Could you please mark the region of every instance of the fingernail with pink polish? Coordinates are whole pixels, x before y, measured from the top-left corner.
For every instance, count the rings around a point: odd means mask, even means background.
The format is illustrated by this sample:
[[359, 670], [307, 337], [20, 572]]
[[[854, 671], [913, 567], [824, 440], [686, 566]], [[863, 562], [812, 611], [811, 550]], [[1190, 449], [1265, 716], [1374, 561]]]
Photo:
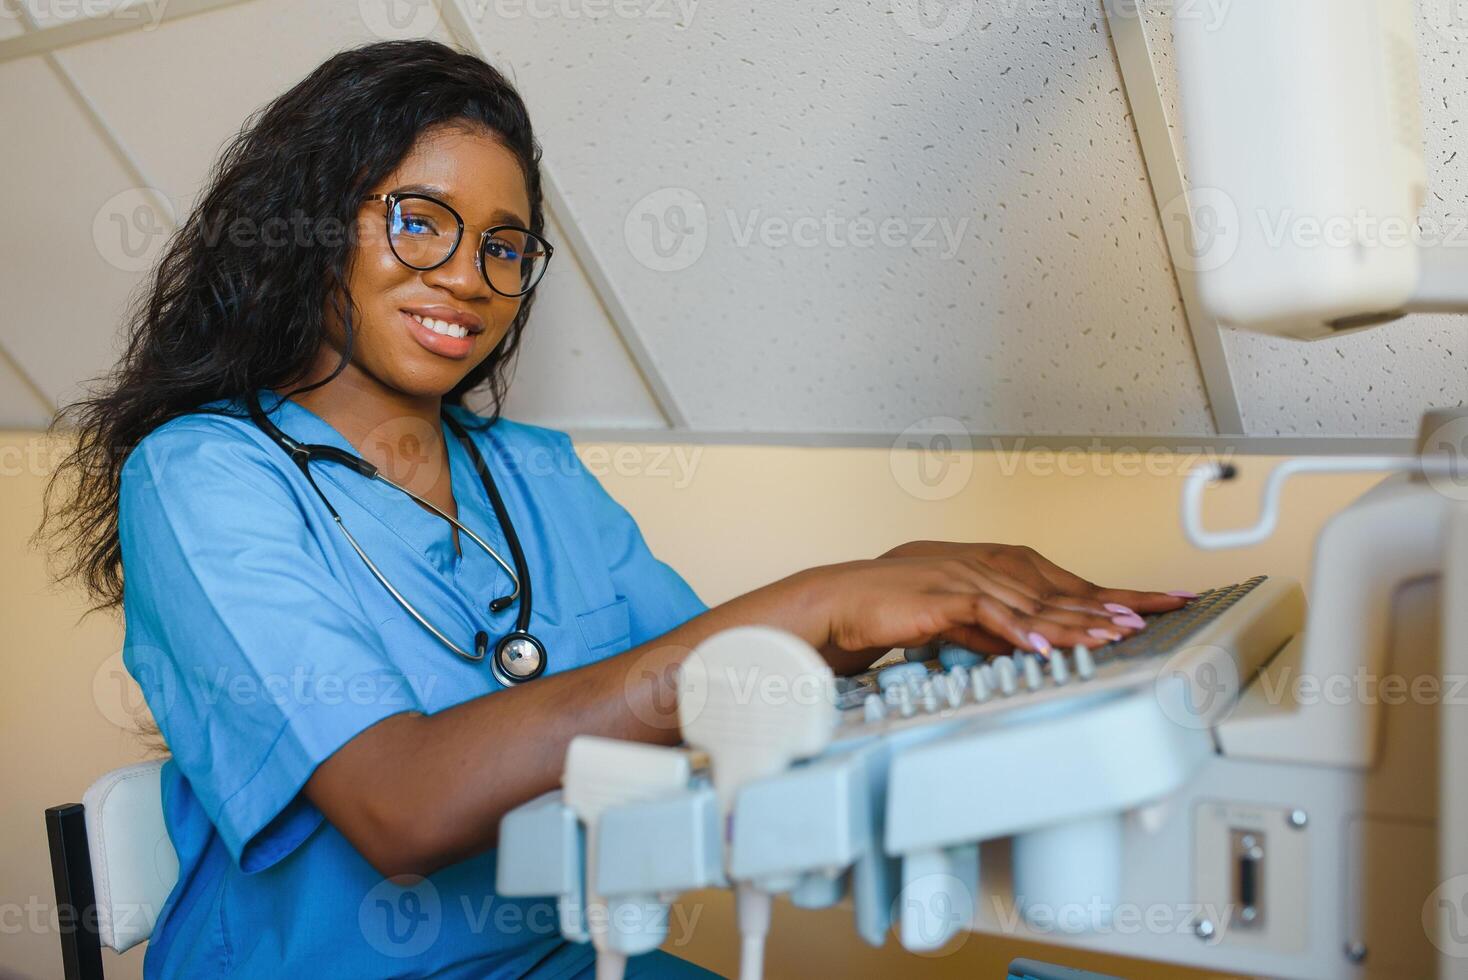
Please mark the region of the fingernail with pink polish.
[[1179, 590], [1177, 591], [1171, 591], [1166, 594], [1170, 596], [1187, 599], [1194, 599], [1199, 597], [1198, 593], [1187, 591]]
[[1097, 628], [1092, 628], [1087, 631], [1088, 635], [1111, 642], [1115, 642], [1122, 639], [1122, 635], [1111, 631]]
[[1132, 609], [1124, 605], [1116, 603], [1105, 603], [1104, 608], [1108, 611], [1121, 615], [1137, 616], [1136, 612]]
[[1026, 637], [1031, 646], [1035, 648], [1038, 652], [1048, 656], [1052, 651], [1051, 643], [1042, 635], [1036, 632], [1030, 632]]
[[1146, 625], [1145, 620], [1135, 614], [1113, 617], [1111, 621], [1115, 624], [1119, 626], [1135, 629], [1142, 629]]

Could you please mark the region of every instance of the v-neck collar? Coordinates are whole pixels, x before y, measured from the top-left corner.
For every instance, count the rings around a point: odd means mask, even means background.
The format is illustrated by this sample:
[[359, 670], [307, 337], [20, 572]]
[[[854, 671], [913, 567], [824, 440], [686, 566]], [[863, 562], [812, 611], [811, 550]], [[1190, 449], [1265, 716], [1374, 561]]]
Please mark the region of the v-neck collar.
[[[460, 534], [461, 553], [455, 551], [450, 524], [424, 508], [392, 484], [363, 477], [340, 464], [314, 463], [311, 474], [320, 482], [324, 477], [336, 489], [350, 497], [442, 574], [457, 578], [481, 562], [491, 567], [491, 581], [509, 583], [509, 578], [493, 559], [464, 535]], [[458, 521], [474, 531], [502, 556], [508, 555], [504, 537], [487, 499], [472, 463], [456, 435], [439, 419]], [[283, 399], [273, 390], [263, 389], [258, 392], [263, 411], [275, 416], [276, 425], [299, 442], [328, 445], [359, 456], [357, 448], [321, 415], [293, 400]]]

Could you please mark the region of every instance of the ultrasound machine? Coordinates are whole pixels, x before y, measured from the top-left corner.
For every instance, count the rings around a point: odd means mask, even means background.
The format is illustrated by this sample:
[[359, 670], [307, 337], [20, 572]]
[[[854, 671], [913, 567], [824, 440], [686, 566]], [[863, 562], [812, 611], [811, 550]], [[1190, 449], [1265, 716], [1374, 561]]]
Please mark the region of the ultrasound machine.
[[[1210, 590], [1118, 644], [988, 658], [954, 646], [895, 651], [865, 675], [838, 678], [804, 641], [776, 629], [742, 626], [708, 638], [681, 667], [678, 711], [684, 746], [668, 748], [582, 736], [568, 749], [562, 789], [515, 810], [503, 820], [497, 885], [503, 895], [556, 896], [563, 935], [596, 946], [599, 978], [618, 978], [628, 957], [656, 948], [666, 939], [668, 904], [683, 892], [726, 886], [736, 892], [744, 978], [759, 978], [774, 897], [803, 908], [848, 907], [861, 940], [932, 952], [964, 930], [1236, 974], [1294, 978], [1468, 977], [1468, 709], [1468, 565], [1468, 474], [1458, 472], [1458, 453], [1468, 447], [1468, 409], [1427, 414], [1417, 453], [1400, 457], [1313, 457], [1278, 465], [1268, 483], [1257, 527], [1209, 531], [1202, 502], [1207, 486], [1234, 477], [1230, 467], [1203, 466], [1187, 481], [1180, 519], [1199, 548], [1236, 547], [1266, 539], [1278, 517], [1279, 489], [1293, 473], [1369, 470], [1389, 476], [1326, 524], [1316, 544], [1310, 589], [1268, 573]], [[1414, 219], [1426, 197], [1411, 0], [1238, 0], [1220, 25], [1178, 16], [1173, 25], [1191, 186], [1223, 189], [1243, 214], [1275, 208]], [[1265, 239], [1247, 219], [1228, 230], [1232, 260], [1198, 274], [1202, 299], [1221, 321], [1301, 340], [1382, 325], [1413, 310], [1468, 310], [1468, 267], [1419, 247], [1316, 249]]]

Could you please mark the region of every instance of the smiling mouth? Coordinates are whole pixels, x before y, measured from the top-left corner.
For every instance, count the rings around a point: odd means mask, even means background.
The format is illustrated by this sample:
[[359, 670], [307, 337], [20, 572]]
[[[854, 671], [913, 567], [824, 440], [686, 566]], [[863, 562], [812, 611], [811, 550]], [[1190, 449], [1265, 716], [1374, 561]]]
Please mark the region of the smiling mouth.
[[465, 338], [472, 332], [465, 325], [453, 323], [433, 318], [421, 316], [412, 312], [402, 311], [428, 329], [440, 335], [456, 338]]

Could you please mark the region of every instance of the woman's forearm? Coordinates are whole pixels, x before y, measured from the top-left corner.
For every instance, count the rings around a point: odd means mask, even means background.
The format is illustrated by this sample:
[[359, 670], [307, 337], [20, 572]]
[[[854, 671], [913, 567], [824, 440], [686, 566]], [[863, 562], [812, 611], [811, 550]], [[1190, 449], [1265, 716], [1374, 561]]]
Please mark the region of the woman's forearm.
[[992, 654], [1018, 649], [1047, 653], [1053, 646], [1094, 645], [1099, 637], [1114, 640], [1145, 625], [1133, 610], [1158, 611], [1180, 607], [1184, 598], [1101, 588], [1074, 576], [1025, 547], [921, 542], [878, 560], [840, 563], [803, 571], [705, 612], [655, 640], [600, 662], [466, 702], [431, 716], [405, 713], [387, 719], [362, 732], [321, 765], [306, 785], [307, 795], [354, 845], [384, 874], [432, 871], [493, 846], [500, 818], [510, 809], [558, 786], [567, 747], [577, 733], [671, 745], [678, 741], [676, 670], [692, 649], [717, 632], [740, 625], [760, 624], [783, 628], [808, 641], [841, 674], [864, 668], [884, 650], [942, 640]]
[[494, 846], [501, 817], [511, 808], [557, 787], [567, 747], [575, 735], [586, 734], [669, 745], [679, 742], [676, 706], [676, 670], [690, 651], [710, 635], [738, 625], [763, 624], [787, 629], [821, 649], [828, 646], [818, 575], [805, 572], [758, 589], [705, 612], [655, 640], [597, 663], [471, 700], [430, 716], [410, 713], [393, 716], [364, 731], [321, 765], [306, 786], [307, 795], [383, 874], [426, 874]]

